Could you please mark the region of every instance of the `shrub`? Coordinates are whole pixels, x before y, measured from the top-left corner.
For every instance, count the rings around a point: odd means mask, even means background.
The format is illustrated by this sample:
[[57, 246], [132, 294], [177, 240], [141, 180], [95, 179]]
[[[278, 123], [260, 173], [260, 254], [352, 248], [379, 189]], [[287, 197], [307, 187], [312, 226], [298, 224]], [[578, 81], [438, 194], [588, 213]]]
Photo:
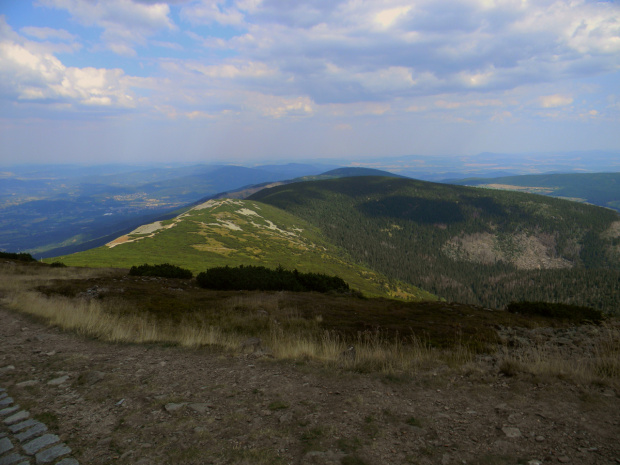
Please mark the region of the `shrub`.
[[59, 261], [56, 261], [52, 263], [49, 265], [52, 267], [66, 267], [67, 265]]
[[151, 265], [146, 264], [138, 266], [132, 266], [128, 275], [137, 276], [163, 277], [167, 278], [190, 279], [193, 277], [193, 273], [189, 270], [166, 263], [165, 264]]
[[527, 315], [537, 315], [549, 318], [561, 319], [579, 322], [588, 320], [594, 322], [601, 322], [604, 317], [603, 313], [599, 310], [588, 307], [559, 303], [537, 302], [512, 302], [506, 308], [509, 312]]
[[313, 291], [326, 293], [330, 291], [345, 292], [349, 290], [348, 283], [336, 276], [329, 276], [318, 273], [301, 273], [296, 270], [290, 271], [285, 269], [280, 266], [274, 270], [261, 266], [242, 266], [232, 268], [227, 266], [212, 268], [198, 274], [196, 278], [198, 285], [204, 288], [220, 290], [236, 290], [289, 291], [304, 292]]
[[22, 261], [27, 262], [32, 262], [36, 261], [30, 254], [26, 253], [16, 253], [0, 252], [0, 258], [5, 259], [9, 259]]

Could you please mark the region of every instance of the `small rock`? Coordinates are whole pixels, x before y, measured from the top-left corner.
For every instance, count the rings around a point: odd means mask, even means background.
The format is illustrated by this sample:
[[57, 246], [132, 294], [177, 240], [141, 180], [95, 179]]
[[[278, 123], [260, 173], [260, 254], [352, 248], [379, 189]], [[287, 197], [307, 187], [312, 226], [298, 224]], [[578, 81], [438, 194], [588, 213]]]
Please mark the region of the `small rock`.
[[97, 444], [99, 446], [105, 446], [109, 445], [112, 441], [112, 439], [111, 437], [107, 437], [98, 441]]
[[64, 459], [57, 463], [56, 465], [79, 465], [79, 463], [76, 459], [72, 458], [64, 458]]
[[29, 380], [21, 382], [16, 384], [17, 387], [26, 387], [33, 386], [39, 383], [39, 382], [40, 381], [32, 379], [34, 380]]
[[561, 456], [557, 458], [558, 461], [562, 463], [566, 463], [570, 462], [570, 458], [567, 456]]
[[164, 408], [167, 412], [171, 412], [176, 411], [186, 406], [188, 404], [186, 403], [169, 403], [165, 405]]
[[502, 430], [505, 435], [509, 438], [516, 438], [521, 437], [521, 433], [519, 429], [515, 427], [503, 427]]
[[59, 377], [51, 380], [47, 382], [47, 385], [51, 385], [56, 386], [60, 385], [66, 382], [69, 378], [68, 374], [63, 376]]
[[611, 389], [605, 389], [607, 390], [603, 391], [602, 395], [606, 397], [615, 397], [616, 395], [615, 391]]
[[287, 423], [293, 420], [293, 413], [289, 411], [289, 412], [284, 413], [283, 415], [279, 417], [279, 422], [282, 423]]
[[210, 407], [207, 403], [190, 403], [192, 404], [188, 404], [188, 407], [198, 413], [203, 413], [207, 412]]
[[105, 373], [98, 371], [90, 371], [81, 376], [81, 379], [86, 385], [91, 386], [104, 379], [105, 375]]
[[301, 461], [301, 465], [339, 465], [342, 463], [341, 461], [344, 454], [340, 453], [336, 453], [333, 451], [321, 452], [323, 451], [310, 451], [303, 457]]
[[542, 462], [538, 460], [531, 460], [527, 462], [527, 465], [542, 465]]
[[537, 442], [541, 442], [545, 441], [545, 437], [544, 437], [540, 435], [538, 437], [537, 435], [535, 439]]
[[10, 371], [15, 370], [15, 367], [12, 365], [7, 365], [7, 366], [0, 368], [0, 374]]

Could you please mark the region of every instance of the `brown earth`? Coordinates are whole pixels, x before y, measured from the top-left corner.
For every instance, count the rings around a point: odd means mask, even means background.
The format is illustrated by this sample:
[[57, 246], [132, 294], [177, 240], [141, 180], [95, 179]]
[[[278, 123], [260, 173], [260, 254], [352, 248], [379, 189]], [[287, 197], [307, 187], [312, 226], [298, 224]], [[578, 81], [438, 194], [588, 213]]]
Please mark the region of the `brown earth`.
[[[599, 464], [620, 463], [620, 398], [610, 385], [583, 385], [553, 377], [538, 380], [524, 373], [510, 378], [500, 374], [493, 356], [486, 356], [463, 368], [436, 367], [412, 376], [363, 374], [327, 369], [311, 362], [285, 362], [204, 348], [191, 350], [173, 346], [113, 344], [85, 338], [49, 327], [19, 313], [0, 308], [0, 385], [24, 408], [44, 422], [71, 447], [81, 464], [417, 464], [515, 464], [554, 463]], [[66, 375], [67, 381], [57, 386], [47, 382]]]

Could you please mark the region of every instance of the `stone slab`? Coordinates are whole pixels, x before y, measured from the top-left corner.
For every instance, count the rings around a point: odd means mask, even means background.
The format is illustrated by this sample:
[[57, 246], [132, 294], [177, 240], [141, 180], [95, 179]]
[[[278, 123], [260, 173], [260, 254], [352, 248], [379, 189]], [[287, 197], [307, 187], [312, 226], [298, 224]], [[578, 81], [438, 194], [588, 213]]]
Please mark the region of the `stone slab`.
[[0, 455], [1, 455], [13, 449], [13, 445], [9, 438], [5, 437], [1, 439], [0, 440]]
[[36, 425], [38, 423], [36, 420], [32, 419], [28, 419], [20, 423], [14, 424], [9, 426], [9, 430], [14, 433]]
[[22, 461], [27, 458], [23, 456], [15, 453], [0, 457], [0, 465], [13, 465], [24, 462]]
[[36, 454], [36, 464], [46, 464], [52, 462], [63, 455], [67, 455], [71, 453], [71, 449], [64, 444], [59, 444]]
[[6, 397], [0, 400], [0, 407], [8, 406], [14, 402], [13, 398], [9, 397]]
[[16, 411], [20, 409], [20, 406], [18, 405], [13, 405], [13, 406], [5, 408], [0, 410], [0, 417], [8, 416], [9, 415], [16, 412]]
[[4, 419], [4, 423], [7, 425], [11, 425], [20, 422], [29, 418], [29, 412], [23, 410]]
[[44, 448], [50, 445], [58, 443], [60, 439], [57, 435], [51, 434], [46, 434], [21, 445], [22, 449], [29, 455], [33, 455], [35, 454]]
[[48, 430], [47, 426], [39, 422], [35, 422], [37, 423], [27, 430], [14, 436], [21, 442], [23, 442], [40, 434]]

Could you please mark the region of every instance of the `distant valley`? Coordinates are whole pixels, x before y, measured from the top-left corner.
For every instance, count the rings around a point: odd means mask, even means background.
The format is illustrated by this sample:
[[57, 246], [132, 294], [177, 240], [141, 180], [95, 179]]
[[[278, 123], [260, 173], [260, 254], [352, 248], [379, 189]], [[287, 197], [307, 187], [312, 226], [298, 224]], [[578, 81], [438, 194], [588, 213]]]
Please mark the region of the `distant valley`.
[[301, 176], [319, 174], [329, 169], [330, 165], [289, 164], [276, 166], [268, 165], [252, 168], [238, 166], [204, 165], [150, 168], [116, 165], [95, 168], [73, 166], [55, 167], [14, 167], [0, 174], [0, 250], [28, 251], [40, 257], [91, 248], [107, 242], [112, 236], [125, 233], [162, 215], [174, 216], [173, 211], [206, 196], [259, 183], [285, 180]]
[[580, 202], [584, 202], [613, 209], [620, 212], [620, 172], [614, 173], [585, 173], [511, 176], [494, 178], [474, 178], [451, 181], [452, 184], [484, 187], [494, 189], [511, 190], [552, 196]]

